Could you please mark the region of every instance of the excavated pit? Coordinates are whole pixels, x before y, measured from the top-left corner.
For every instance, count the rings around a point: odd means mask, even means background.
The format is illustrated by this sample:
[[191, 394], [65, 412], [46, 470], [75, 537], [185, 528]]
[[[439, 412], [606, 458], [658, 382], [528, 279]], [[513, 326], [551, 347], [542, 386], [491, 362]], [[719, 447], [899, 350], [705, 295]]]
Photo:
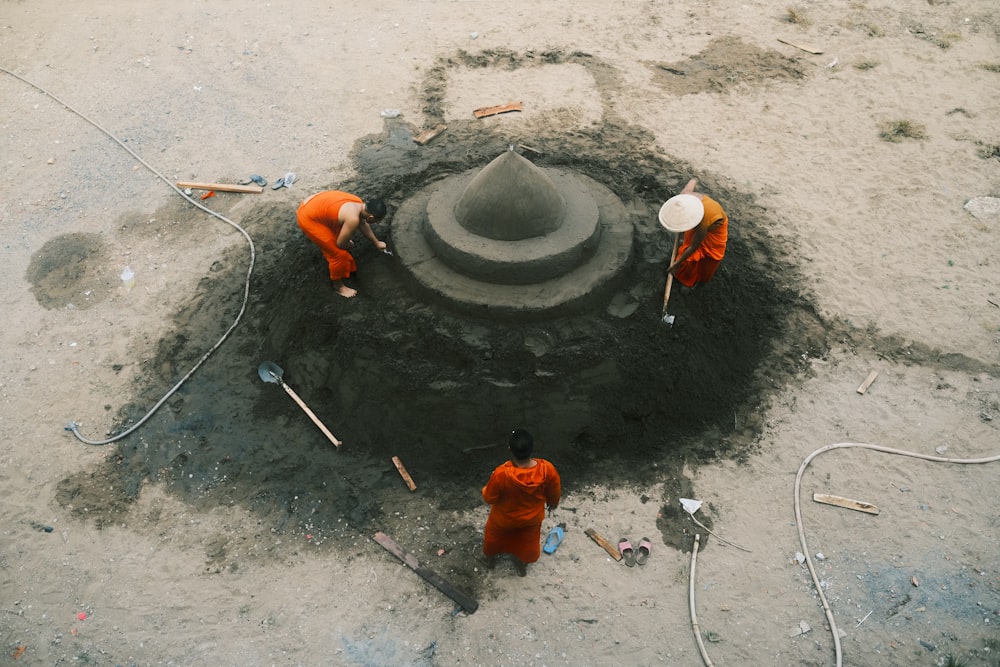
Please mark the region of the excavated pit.
[[[258, 252], [247, 313], [231, 337], [144, 428], [113, 446], [104, 465], [60, 482], [59, 501], [90, 522], [123, 522], [147, 478], [198, 508], [238, 504], [255, 513], [267, 533], [309, 535], [314, 547], [333, 539], [348, 549], [360, 533], [385, 529], [417, 551], [431, 534], [465, 553], [475, 551], [479, 527], [455, 518], [480, 505], [478, 490], [505, 455], [504, 438], [513, 427], [526, 427], [536, 435], [537, 453], [558, 465], [568, 492], [604, 487], [646, 485], [679, 478], [683, 464], [727, 456], [744, 457], [758, 447], [763, 403], [826, 348], [826, 330], [800, 291], [789, 255], [765, 232], [773, 223], [753, 200], [710, 174], [698, 174], [705, 188], [724, 203], [732, 221], [728, 254], [708, 287], [671, 298], [672, 329], [661, 322], [664, 270], [674, 240], [656, 222], [657, 209], [692, 175], [686, 164], [648, 153], [649, 137], [637, 127], [609, 124], [578, 136], [538, 128], [531, 136], [538, 168], [579, 174], [578, 183], [596, 182], [595, 202], [610, 190], [623, 210], [632, 239], [631, 252], [601, 297], [568, 311], [537, 312], [525, 320], [429, 296], [407, 267], [400, 235], [406, 207], [435, 184], [475, 172], [506, 151], [512, 137], [457, 123], [430, 146], [416, 146], [413, 126], [391, 121], [383, 134], [357, 142], [357, 178], [328, 186], [387, 199], [391, 215], [376, 230], [397, 254], [386, 256], [361, 238], [356, 248], [358, 298], [347, 300], [334, 294], [320, 252], [302, 236], [294, 221], [295, 201], [257, 204], [240, 219], [253, 236]], [[201, 356], [239, 307], [247, 260], [245, 247], [237, 244], [216, 262], [190, 305], [175, 314], [176, 334], [161, 341], [153, 359], [136, 367], [137, 397], [118, 411], [118, 426], [134, 423]], [[261, 381], [256, 368], [265, 360], [282, 366], [285, 380], [344, 445], [339, 453], [281, 388]], [[196, 231], [203, 222], [199, 214], [179, 205], [153, 216]], [[402, 518], [430, 513], [443, 517], [426, 537]], [[419, 487], [410, 495], [390, 460], [401, 458]], [[459, 567], [456, 581], [474, 590], [479, 578]], [[233, 200], [218, 196], [221, 210]]]

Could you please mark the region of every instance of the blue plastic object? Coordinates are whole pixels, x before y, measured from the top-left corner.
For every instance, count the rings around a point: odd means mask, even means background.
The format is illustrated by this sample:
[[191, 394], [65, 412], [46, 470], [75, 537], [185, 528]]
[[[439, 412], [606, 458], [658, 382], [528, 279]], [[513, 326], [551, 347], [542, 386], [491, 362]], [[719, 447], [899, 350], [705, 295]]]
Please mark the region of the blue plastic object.
[[553, 554], [561, 543], [564, 537], [564, 526], [561, 524], [554, 527], [547, 536], [545, 543], [543, 547], [543, 551], [548, 554]]

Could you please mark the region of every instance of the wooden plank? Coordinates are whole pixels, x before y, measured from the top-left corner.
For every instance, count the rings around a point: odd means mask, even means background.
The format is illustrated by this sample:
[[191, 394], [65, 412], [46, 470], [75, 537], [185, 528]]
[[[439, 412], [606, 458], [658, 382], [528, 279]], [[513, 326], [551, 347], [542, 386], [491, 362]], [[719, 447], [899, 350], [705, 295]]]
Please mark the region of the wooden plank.
[[863, 395], [868, 389], [878, 376], [878, 372], [873, 370], [869, 374], [865, 381], [857, 388], [856, 392]]
[[447, 129], [447, 125], [440, 124], [435, 127], [424, 131], [414, 137], [413, 141], [420, 145], [425, 145]]
[[245, 193], [251, 193], [258, 194], [263, 192], [264, 187], [256, 185], [247, 185], [214, 183], [192, 182], [181, 181], [176, 183], [177, 188], [188, 188], [200, 190], [212, 190], [228, 192]]
[[820, 49], [818, 49], [810, 45], [793, 42], [782, 38], [777, 38], [778, 41], [785, 44], [807, 52], [813, 54], [821, 54], [824, 52]]
[[506, 104], [479, 108], [473, 111], [474, 116], [477, 118], [482, 118], [515, 111], [523, 111], [523, 106], [521, 102], [512, 102]]
[[622, 560], [622, 555], [616, 547], [609, 542], [592, 528], [588, 528], [584, 533], [605, 550], [610, 555], [617, 561]]
[[414, 491], [416, 487], [415, 483], [398, 456], [393, 456], [392, 461], [400, 475], [403, 479], [410, 491]]
[[827, 504], [872, 514], [877, 515], [881, 512], [877, 507], [869, 503], [854, 500], [834, 495], [826, 494], [814, 493], [813, 500], [820, 503]]
[[450, 598], [470, 614], [475, 612], [478, 608], [478, 602], [454, 587], [434, 572], [420, 563], [415, 556], [407, 552], [393, 540], [382, 532], [377, 532], [373, 537], [381, 546], [398, 558], [407, 566]]

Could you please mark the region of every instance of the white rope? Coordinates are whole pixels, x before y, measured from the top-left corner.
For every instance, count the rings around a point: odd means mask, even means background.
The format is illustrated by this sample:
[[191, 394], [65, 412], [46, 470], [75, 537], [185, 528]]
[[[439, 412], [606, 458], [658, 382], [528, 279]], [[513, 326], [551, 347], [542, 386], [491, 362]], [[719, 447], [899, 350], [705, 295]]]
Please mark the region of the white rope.
[[64, 429], [71, 431], [81, 442], [93, 445], [104, 445], [124, 438], [139, 428], [183, 385], [222, 344], [236, 328], [245, 312], [249, 299], [250, 282], [255, 262], [255, 249], [253, 241], [249, 234], [239, 225], [188, 196], [172, 182], [159, 172], [109, 131], [87, 116], [42, 87], [0, 66], [1, 71], [28, 85], [54, 100], [71, 112], [89, 123], [117, 144], [155, 175], [191, 204], [239, 231], [248, 243], [250, 255], [242, 302], [239, 312], [230, 326], [222, 336], [194, 365], [138, 422], [128, 429], [114, 436], [104, 440], [90, 440], [81, 434], [76, 423], [71, 421]]

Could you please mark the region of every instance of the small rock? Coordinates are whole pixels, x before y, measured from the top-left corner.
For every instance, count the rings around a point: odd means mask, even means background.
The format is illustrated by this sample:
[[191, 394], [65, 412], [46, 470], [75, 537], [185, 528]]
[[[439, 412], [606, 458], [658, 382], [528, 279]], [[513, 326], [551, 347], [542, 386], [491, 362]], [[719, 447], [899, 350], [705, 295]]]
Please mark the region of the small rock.
[[969, 200], [964, 206], [966, 210], [977, 219], [986, 219], [1000, 217], [1000, 198], [985, 196], [980, 197], [975, 197]]
[[800, 552], [796, 552], [795, 557], [795, 561], [800, 565], [804, 563], [806, 559], [805, 555], [804, 554]]
[[821, 552], [817, 552], [815, 555], [815, 558], [820, 561], [824, 561], [826, 559], [825, 555]]

